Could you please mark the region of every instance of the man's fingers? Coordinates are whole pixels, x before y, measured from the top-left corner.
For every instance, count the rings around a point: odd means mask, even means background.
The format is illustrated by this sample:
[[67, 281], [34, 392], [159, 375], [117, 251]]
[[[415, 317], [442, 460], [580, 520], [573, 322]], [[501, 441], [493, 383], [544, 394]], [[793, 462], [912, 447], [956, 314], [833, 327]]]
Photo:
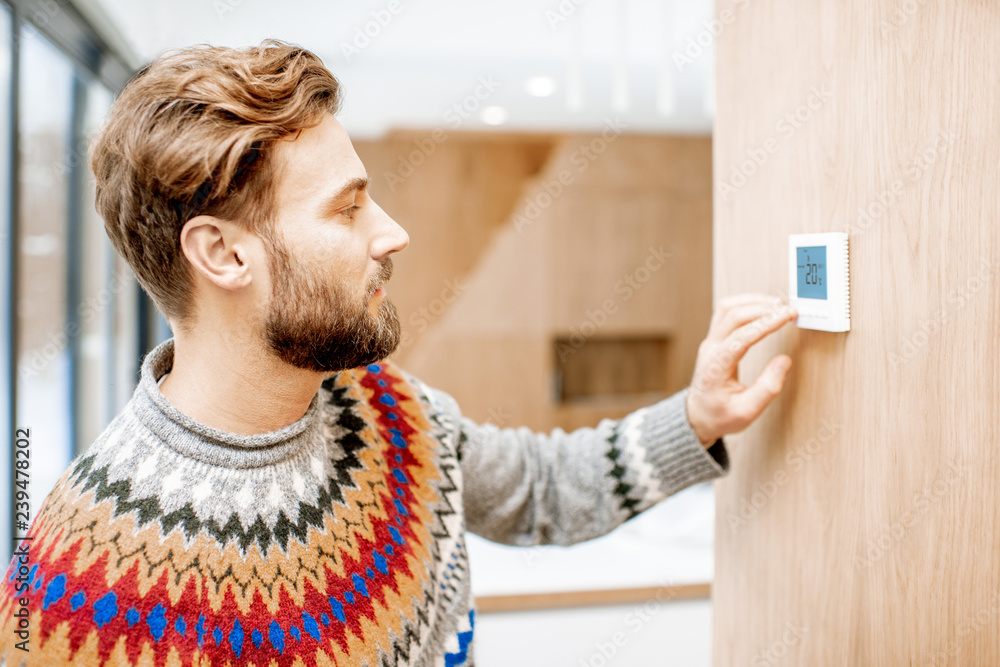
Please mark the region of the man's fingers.
[[797, 312], [789, 306], [785, 306], [766, 312], [756, 319], [744, 325], [731, 334], [722, 345], [725, 351], [726, 359], [733, 365], [738, 364], [750, 347], [797, 316]]
[[720, 311], [719, 317], [712, 323], [707, 338], [716, 342], [724, 340], [736, 329], [748, 323], [769, 313], [778, 313], [782, 306], [777, 302], [763, 302], [756, 301], [734, 306]]
[[789, 355], [779, 355], [770, 361], [755, 382], [742, 392], [734, 397], [731, 407], [733, 412], [743, 423], [740, 429], [748, 425], [759, 416], [771, 401], [780, 393], [792, 363]]

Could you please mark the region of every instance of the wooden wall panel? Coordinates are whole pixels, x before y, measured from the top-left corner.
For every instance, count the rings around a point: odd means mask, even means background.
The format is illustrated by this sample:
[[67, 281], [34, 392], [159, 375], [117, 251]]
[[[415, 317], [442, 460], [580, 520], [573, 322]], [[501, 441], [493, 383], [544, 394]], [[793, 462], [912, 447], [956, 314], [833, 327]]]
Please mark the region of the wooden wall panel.
[[464, 290], [463, 278], [475, 267], [523, 194], [524, 189], [546, 162], [556, 139], [547, 135], [493, 135], [468, 132], [439, 132], [397, 131], [378, 141], [354, 141], [354, 145], [370, 176], [372, 194], [381, 207], [407, 230], [411, 239], [409, 248], [393, 256], [394, 276], [389, 285], [390, 297], [398, 309], [406, 336], [395, 357], [402, 364], [425, 332], [454, 302], [454, 298]]
[[740, 372], [750, 380], [775, 353], [786, 352], [795, 360], [784, 393], [748, 431], [729, 438], [734, 471], [717, 485], [716, 579], [713, 585], [715, 665], [1000, 665], [1000, 360], [1000, 194], [1000, 77], [996, 66], [1000, 45], [1000, 6], [995, 3], [804, 0], [797, 2], [722, 0], [716, 9], [725, 26], [717, 41], [717, 113], [714, 140], [715, 217], [714, 298], [751, 290], [784, 293], [787, 288], [787, 237], [790, 233], [849, 231], [851, 244], [852, 332], [836, 334], [786, 328], [747, 354]]
[[[598, 139], [592, 135], [559, 137], [546, 165], [530, 182], [472, 271], [464, 277], [465, 291], [413, 346], [404, 363], [422, 379], [452, 393], [471, 418], [542, 429], [593, 426], [603, 417], [619, 417], [683, 387], [689, 382], [697, 348], [706, 331], [711, 314], [711, 141], [704, 137], [656, 137], [623, 135], [606, 142], [594, 159], [587, 159], [581, 149]], [[672, 356], [665, 392], [574, 404], [557, 402], [553, 391], [554, 339], [580, 332], [584, 336], [670, 335]], [[570, 174], [562, 190], [546, 199], [561, 175]]]

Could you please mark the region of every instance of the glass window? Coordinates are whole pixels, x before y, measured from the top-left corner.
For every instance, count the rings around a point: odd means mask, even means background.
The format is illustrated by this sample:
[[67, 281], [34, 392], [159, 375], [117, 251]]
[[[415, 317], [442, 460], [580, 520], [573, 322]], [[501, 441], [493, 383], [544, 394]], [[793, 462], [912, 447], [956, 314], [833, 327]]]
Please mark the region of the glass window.
[[14, 426], [10, 422], [9, 408], [11, 397], [9, 381], [11, 374], [9, 354], [11, 323], [10, 281], [8, 275], [12, 253], [10, 231], [10, 164], [11, 158], [9, 136], [10, 123], [11, 55], [11, 16], [7, 6], [0, 3], [0, 86], [0, 204], [0, 285], [0, 378], [0, 425], [3, 435], [0, 447], [0, 478], [3, 489], [0, 493], [0, 562], [6, 563], [11, 553], [10, 545], [13, 534], [11, 530], [11, 483], [11, 439]]
[[18, 275], [17, 426], [31, 428], [31, 465], [30, 491], [32, 516], [70, 462], [72, 436], [70, 337], [79, 334], [67, 325], [67, 258], [68, 180], [67, 161], [72, 154], [71, 135], [73, 68], [71, 62], [33, 28], [22, 29], [21, 42], [19, 121], [19, 220]]
[[138, 324], [140, 317], [140, 299], [146, 298], [128, 264], [115, 252], [116, 280], [119, 288], [115, 296], [115, 351], [114, 355], [115, 363], [114, 379], [115, 387], [115, 413], [123, 409], [132, 395], [138, 381], [140, 340]]
[[82, 228], [79, 234], [81, 241], [81, 299], [77, 313], [81, 329], [78, 389], [78, 451], [87, 448], [101, 433], [115, 414], [114, 359], [114, 311], [116, 292], [121, 286], [115, 276], [115, 252], [104, 229], [103, 221], [94, 208], [95, 187], [87, 156], [87, 148], [94, 133], [99, 128], [112, 101], [112, 94], [98, 82], [88, 82], [84, 103], [82, 128], [83, 136], [77, 139], [76, 148], [71, 157], [74, 167], [80, 170], [85, 181], [80, 219]]

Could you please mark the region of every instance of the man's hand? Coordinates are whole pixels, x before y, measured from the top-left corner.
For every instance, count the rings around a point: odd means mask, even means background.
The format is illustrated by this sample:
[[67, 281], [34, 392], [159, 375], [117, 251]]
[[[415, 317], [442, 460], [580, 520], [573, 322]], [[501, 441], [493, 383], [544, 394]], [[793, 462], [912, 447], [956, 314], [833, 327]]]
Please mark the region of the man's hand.
[[752, 345], [799, 315], [794, 308], [777, 297], [761, 294], [744, 294], [723, 299], [713, 316], [706, 339], [699, 346], [694, 374], [687, 400], [688, 418], [696, 435], [707, 447], [726, 434], [741, 431], [754, 421], [781, 390], [791, 364], [789, 355], [780, 355], [772, 359], [752, 385], [746, 387], [738, 381], [738, 363]]

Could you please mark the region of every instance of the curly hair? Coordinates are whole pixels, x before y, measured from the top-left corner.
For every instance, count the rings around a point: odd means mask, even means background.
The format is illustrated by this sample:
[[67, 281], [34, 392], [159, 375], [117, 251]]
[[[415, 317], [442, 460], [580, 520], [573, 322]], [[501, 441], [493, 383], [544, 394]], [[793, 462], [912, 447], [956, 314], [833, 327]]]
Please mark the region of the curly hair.
[[90, 161], [96, 180], [96, 208], [114, 246], [131, 267], [138, 280], [164, 315], [183, 325], [192, 314], [190, 265], [180, 249], [180, 230], [190, 218], [203, 214], [237, 222], [262, 237], [271, 238], [276, 171], [271, 150], [278, 139], [319, 124], [325, 113], [337, 114], [341, 103], [340, 83], [314, 53], [295, 45], [268, 38], [258, 46], [239, 49], [201, 45], [167, 51], [143, 67], [130, 79], [109, 109], [106, 122], [91, 144]]

